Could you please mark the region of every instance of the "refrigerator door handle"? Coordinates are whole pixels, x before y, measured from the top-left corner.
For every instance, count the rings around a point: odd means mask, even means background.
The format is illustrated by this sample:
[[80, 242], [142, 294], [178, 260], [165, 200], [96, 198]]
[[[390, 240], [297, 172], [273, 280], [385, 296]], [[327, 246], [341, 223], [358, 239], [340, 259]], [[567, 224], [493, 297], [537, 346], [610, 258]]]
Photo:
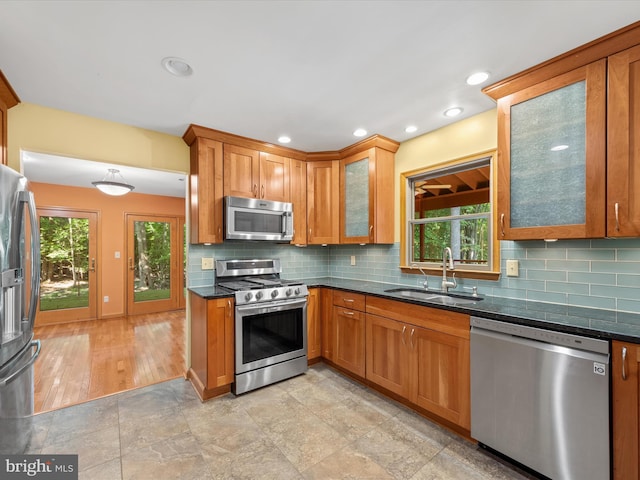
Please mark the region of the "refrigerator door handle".
[[29, 308], [27, 316], [31, 330], [33, 330], [34, 326], [37, 308], [37, 303], [39, 299], [40, 281], [40, 237], [38, 216], [36, 208], [34, 196], [32, 192], [28, 192], [28, 203], [29, 211], [31, 240], [30, 244], [31, 252], [31, 286]]
[[34, 340], [29, 343], [27, 348], [16, 358], [16, 362], [23, 354], [31, 348], [35, 346], [36, 350], [29, 360], [23, 365], [15, 372], [4, 379], [0, 380], [0, 388], [4, 387], [10, 383], [18, 377], [21, 373], [32, 365], [35, 361], [39, 355], [41, 350], [41, 340]]

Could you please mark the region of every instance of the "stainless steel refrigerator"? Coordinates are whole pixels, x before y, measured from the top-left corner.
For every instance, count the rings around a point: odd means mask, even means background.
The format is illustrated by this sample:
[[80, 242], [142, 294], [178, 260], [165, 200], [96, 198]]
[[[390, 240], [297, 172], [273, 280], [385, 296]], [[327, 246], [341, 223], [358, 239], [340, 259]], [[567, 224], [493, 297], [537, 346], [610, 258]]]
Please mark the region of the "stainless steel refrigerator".
[[0, 329], [1, 336], [0, 345], [0, 454], [20, 454], [25, 452], [30, 442], [34, 400], [33, 364], [40, 352], [40, 341], [33, 338], [33, 329], [39, 292], [40, 254], [39, 228], [33, 193], [29, 191], [27, 179], [8, 167], [0, 165]]

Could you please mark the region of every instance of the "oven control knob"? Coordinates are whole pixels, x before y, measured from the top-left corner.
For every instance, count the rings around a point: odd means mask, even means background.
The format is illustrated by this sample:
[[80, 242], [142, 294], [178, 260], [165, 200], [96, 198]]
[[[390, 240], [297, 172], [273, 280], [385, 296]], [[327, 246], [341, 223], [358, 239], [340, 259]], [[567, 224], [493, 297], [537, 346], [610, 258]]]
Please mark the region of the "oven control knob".
[[274, 298], [276, 298], [277, 297], [279, 293], [277, 289], [274, 289], [271, 293], [271, 297]]
[[263, 296], [263, 293], [260, 291], [256, 293], [256, 300], [260, 300]]
[[300, 289], [298, 288], [296, 288], [294, 293], [297, 295], [300, 295]]
[[288, 288], [290, 289], [285, 290], [287, 291], [285, 292], [287, 297], [291, 296], [293, 292], [292, 293], [292, 289]]
[[245, 295], [245, 301], [249, 302], [253, 297], [253, 294], [251, 292], [247, 292]]

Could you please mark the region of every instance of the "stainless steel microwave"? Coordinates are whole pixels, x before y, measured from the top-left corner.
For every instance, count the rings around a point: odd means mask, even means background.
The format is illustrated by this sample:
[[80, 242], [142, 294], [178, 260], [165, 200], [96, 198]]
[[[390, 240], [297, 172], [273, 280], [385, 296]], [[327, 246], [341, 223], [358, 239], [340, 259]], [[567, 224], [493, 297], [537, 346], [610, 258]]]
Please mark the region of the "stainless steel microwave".
[[224, 200], [225, 220], [225, 239], [254, 240], [259, 240], [281, 242], [290, 242], [293, 237], [293, 209], [291, 203], [249, 198], [226, 196]]

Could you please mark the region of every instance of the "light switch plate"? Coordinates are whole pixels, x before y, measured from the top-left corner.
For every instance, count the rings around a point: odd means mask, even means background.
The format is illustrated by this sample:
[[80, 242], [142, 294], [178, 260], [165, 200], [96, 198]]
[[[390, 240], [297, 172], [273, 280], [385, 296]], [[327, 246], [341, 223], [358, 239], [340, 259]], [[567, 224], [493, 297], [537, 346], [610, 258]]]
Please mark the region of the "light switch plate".
[[506, 263], [507, 276], [512, 277], [518, 277], [519, 275], [519, 265], [518, 260], [507, 260]]
[[350, 262], [351, 266], [355, 266], [356, 264], [356, 257], [355, 255], [351, 255], [351, 257]]
[[201, 261], [201, 269], [204, 270], [213, 270], [214, 268], [214, 259], [212, 258], [202, 258]]

